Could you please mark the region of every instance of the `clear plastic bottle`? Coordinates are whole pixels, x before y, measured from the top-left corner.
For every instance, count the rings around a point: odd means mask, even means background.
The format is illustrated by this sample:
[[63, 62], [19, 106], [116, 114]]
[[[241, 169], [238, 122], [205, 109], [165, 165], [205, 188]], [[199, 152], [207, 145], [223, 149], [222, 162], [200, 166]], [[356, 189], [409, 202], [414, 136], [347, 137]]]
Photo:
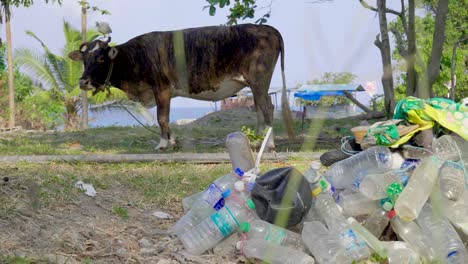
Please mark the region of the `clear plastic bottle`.
[[379, 200], [387, 197], [386, 190], [389, 185], [395, 182], [401, 183], [406, 182], [409, 176], [403, 171], [391, 170], [393, 171], [383, 172], [385, 173], [367, 175], [361, 182], [359, 186], [359, 191], [367, 197], [372, 200]]
[[441, 193], [446, 197], [451, 200], [457, 201], [463, 194], [465, 190], [466, 186], [464, 169], [461, 164], [456, 162], [446, 161], [441, 169], [440, 176], [440, 183]]
[[444, 160], [456, 161], [460, 160], [461, 150], [458, 145], [456, 141], [449, 135], [445, 135], [433, 140], [432, 144], [432, 148], [435, 154], [439, 157]]
[[241, 222], [248, 221], [251, 216], [251, 209], [255, 208], [254, 203], [250, 200], [245, 201], [238, 199], [228, 199], [225, 206], [217, 212], [211, 215], [189, 231], [180, 235], [179, 238], [188, 252], [192, 254], [198, 255], [211, 248], [217, 245], [221, 240], [230, 235], [239, 228]]
[[246, 257], [251, 258], [259, 259], [272, 264], [313, 264], [315, 263], [314, 259], [310, 256], [301, 251], [286, 247], [272, 244], [262, 239], [251, 239], [243, 241], [240, 241], [237, 246], [242, 252]]
[[421, 264], [423, 263], [420, 258], [418, 254], [407, 245], [407, 243], [400, 241], [381, 241], [382, 245], [387, 249], [388, 253], [388, 264]]
[[222, 198], [222, 193], [228, 189], [234, 190], [236, 181], [242, 180], [242, 171], [236, 169], [235, 172], [229, 173], [220, 177], [214, 181], [210, 184], [208, 186], [204, 191], [194, 194], [183, 199], [182, 202], [185, 211], [191, 209], [189, 208], [199, 200], [203, 200], [207, 201], [214, 206], [219, 199]]
[[440, 256], [441, 260], [445, 263], [454, 264], [461, 264], [468, 263], [468, 253], [462, 241], [454, 228], [445, 217], [433, 217], [432, 208], [430, 204], [426, 203], [421, 212], [417, 220], [417, 222], [423, 231], [430, 234], [432, 242]]
[[402, 148], [402, 153], [404, 158], [407, 159], [420, 160], [432, 156], [433, 154], [432, 152], [424, 148], [408, 145], [403, 145]]
[[429, 262], [435, 259], [436, 255], [431, 242], [428, 236], [423, 231], [414, 221], [408, 222], [403, 221], [400, 217], [395, 214], [395, 211], [391, 211], [389, 214], [390, 222], [393, 230], [398, 236], [398, 237], [406, 242], [410, 248], [414, 250], [420, 256], [424, 259]]
[[371, 215], [367, 218], [363, 225], [366, 229], [376, 237], [379, 238], [389, 223], [388, 212], [380, 208], [379, 208], [375, 210], [374, 210]]
[[450, 200], [446, 200], [446, 205], [447, 209], [446, 211], [446, 215], [450, 222], [464, 234], [464, 240], [468, 245], [468, 191], [465, 190], [464, 194], [459, 200], [455, 201]]
[[248, 171], [254, 167], [255, 163], [250, 146], [249, 138], [243, 133], [239, 131], [230, 133], [227, 137], [225, 143], [228, 151], [231, 163], [233, 170], [239, 168], [244, 171]]
[[337, 202], [343, 209], [346, 215], [351, 216], [367, 215], [371, 214], [374, 210], [378, 208], [379, 204], [379, 201], [375, 200], [374, 201], [369, 199], [361, 193], [353, 190], [345, 190], [340, 193], [337, 198]]
[[[305, 244], [309, 250], [315, 258], [318, 263], [323, 264], [346, 263], [341, 260], [345, 259], [344, 257], [344, 249], [340, 241], [337, 236], [330, 233], [323, 223], [316, 221], [309, 222], [305, 222], [302, 231], [302, 238]], [[337, 260], [339, 259], [342, 261]]]
[[304, 245], [299, 234], [293, 232], [275, 225], [269, 223], [260, 219], [258, 219], [251, 222], [252, 223], [245, 222], [241, 224], [240, 229], [242, 232], [247, 233], [248, 240], [257, 239], [262, 239], [272, 244], [284, 246], [300, 250], [304, 250]]
[[405, 221], [410, 221], [415, 220], [427, 200], [432, 189], [438, 177], [440, 168], [442, 164], [441, 160], [433, 156], [430, 158], [424, 159], [421, 163], [415, 170], [408, 183], [399, 196], [395, 204], [395, 212]]
[[364, 240], [369, 247], [375, 252], [379, 255], [384, 258], [386, 258], [388, 253], [386, 248], [380, 243], [382, 242], [353, 218], [351, 217], [347, 219], [347, 220], [350, 225], [351, 229], [363, 240]]
[[232, 190], [228, 189], [221, 194], [222, 197], [213, 205], [211, 201], [207, 201], [203, 199], [198, 200], [193, 204], [191, 209], [181, 218], [175, 224], [172, 229], [173, 233], [177, 235], [187, 232], [195, 226], [214, 213], [222, 208], [225, 204], [226, 199], [230, 194]]
[[316, 199], [318, 195], [322, 192], [322, 189], [320, 187], [316, 187], [316, 188], [312, 190], [312, 199], [311, 206], [309, 211], [304, 218], [304, 222], [317, 221], [323, 222], [323, 219], [321, 219], [320, 215], [316, 207]]
[[384, 172], [390, 170], [393, 164], [392, 159], [392, 154], [389, 148], [381, 146], [376, 146], [365, 150], [348, 158], [333, 164], [326, 173], [326, 178], [335, 188], [339, 189], [352, 188], [353, 185], [358, 186], [361, 180], [368, 174]]
[[364, 241], [358, 237], [356, 235], [350, 227], [346, 219], [340, 212], [337, 205], [332, 197], [328, 195], [324, 194], [319, 194], [317, 197], [316, 206], [319, 213], [322, 218], [323, 218], [332, 234], [337, 234], [345, 250], [343, 253], [351, 259], [356, 261], [361, 259], [366, 258], [370, 255], [370, 252]]

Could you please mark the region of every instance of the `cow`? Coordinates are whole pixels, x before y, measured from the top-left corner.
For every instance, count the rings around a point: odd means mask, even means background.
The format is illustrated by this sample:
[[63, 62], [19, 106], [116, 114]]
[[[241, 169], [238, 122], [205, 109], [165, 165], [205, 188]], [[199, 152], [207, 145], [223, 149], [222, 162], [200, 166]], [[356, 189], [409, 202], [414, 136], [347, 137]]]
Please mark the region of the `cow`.
[[94, 93], [103, 91], [110, 86], [118, 88], [125, 92], [130, 100], [138, 101], [147, 108], [157, 107], [157, 118], [161, 133], [160, 141], [156, 149], [163, 149], [175, 144], [175, 137], [171, 134], [169, 126], [170, 99], [178, 96], [209, 101], [218, 101], [232, 96], [245, 87], [251, 87], [257, 112], [257, 132], [262, 131], [267, 126], [273, 126], [273, 106], [268, 92], [274, 69], [280, 54], [283, 86], [282, 91], [282, 106], [283, 118], [290, 140], [294, 137], [291, 114], [286, 94], [284, 67], [284, 43], [279, 30], [267, 25], [243, 24], [233, 26], [210, 26], [172, 31], [150, 32], [131, 39], [125, 43], [109, 47], [110, 37], [82, 43], [79, 49], [69, 53], [69, 58], [76, 61], [84, 61], [84, 72], [79, 81], [80, 89], [85, 90], [93, 90]]

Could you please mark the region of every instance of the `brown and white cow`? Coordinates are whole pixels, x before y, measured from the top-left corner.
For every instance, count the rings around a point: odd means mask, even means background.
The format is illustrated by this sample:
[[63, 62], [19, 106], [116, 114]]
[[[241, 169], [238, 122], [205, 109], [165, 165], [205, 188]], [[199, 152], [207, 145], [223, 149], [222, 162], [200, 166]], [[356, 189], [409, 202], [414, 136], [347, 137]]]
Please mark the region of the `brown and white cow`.
[[171, 98], [179, 96], [208, 101], [218, 101], [234, 95], [243, 88], [249, 86], [252, 91], [257, 112], [257, 131], [262, 131], [265, 125], [272, 126], [273, 118], [273, 107], [268, 92], [273, 72], [280, 53], [283, 83], [282, 106], [283, 116], [290, 138], [294, 137], [291, 115], [287, 100], [284, 76], [284, 46], [282, 36], [275, 28], [265, 25], [242, 24], [234, 26], [214, 26], [162, 32], [153, 32], [141, 35], [113, 48], [108, 45], [110, 40], [96, 40], [81, 44], [80, 49], [70, 53], [68, 58], [84, 61], [84, 72], [80, 80], [80, 88], [86, 90], [103, 91], [107, 86], [111, 85], [124, 91], [130, 99], [140, 102], [147, 108], [157, 106], [157, 117], [161, 132], [161, 138], [157, 149], [165, 148], [176, 143], [169, 130], [169, 115]]

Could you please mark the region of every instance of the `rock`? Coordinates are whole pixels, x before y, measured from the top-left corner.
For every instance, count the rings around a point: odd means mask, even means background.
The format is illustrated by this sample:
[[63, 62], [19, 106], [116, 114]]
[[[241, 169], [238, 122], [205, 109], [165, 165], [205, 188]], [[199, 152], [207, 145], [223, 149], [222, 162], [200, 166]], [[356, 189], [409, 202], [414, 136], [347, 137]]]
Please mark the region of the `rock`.
[[140, 254], [144, 256], [154, 255], [156, 250], [153, 248], [141, 248], [140, 250]]
[[147, 239], [145, 238], [143, 238], [139, 240], [138, 243], [141, 248], [151, 248], [153, 245], [153, 243]]

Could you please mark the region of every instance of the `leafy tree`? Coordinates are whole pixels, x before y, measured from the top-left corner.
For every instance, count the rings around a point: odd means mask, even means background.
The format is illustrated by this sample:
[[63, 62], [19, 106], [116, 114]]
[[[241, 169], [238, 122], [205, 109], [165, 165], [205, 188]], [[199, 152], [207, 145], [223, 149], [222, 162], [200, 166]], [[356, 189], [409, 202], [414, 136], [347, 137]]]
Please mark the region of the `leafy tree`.
[[[42, 88], [52, 100], [60, 101], [64, 107], [65, 129], [76, 129], [79, 124], [79, 120], [78, 113], [82, 107], [80, 98], [79, 79], [82, 74], [83, 69], [81, 63], [70, 60], [67, 55], [70, 51], [78, 49], [81, 42], [81, 36], [79, 31], [71, 27], [68, 23], [64, 21], [63, 26], [66, 43], [61, 55], [57, 55], [52, 53], [43, 41], [38, 38], [33, 32], [27, 31], [27, 34], [37, 40], [42, 46], [44, 54], [41, 54], [29, 49], [17, 49], [16, 54], [17, 56], [16, 61], [23, 69], [40, 83]], [[122, 99], [126, 99], [126, 95], [121, 91], [112, 87], [110, 97], [104, 96], [91, 97], [91, 102], [97, 104], [101, 104], [106, 101]], [[99, 35], [92, 30], [88, 30], [87, 39], [92, 40]]]
[[[11, 6], [19, 7], [20, 6], [28, 7], [33, 4], [33, 0], [0, 0], [0, 23], [5, 22], [6, 33], [6, 37], [8, 45], [7, 55], [8, 59], [9, 85], [9, 99], [10, 119], [9, 126], [14, 128], [15, 124], [15, 111], [14, 88], [14, 74], [13, 63], [11, 33]], [[52, 4], [56, 2], [60, 4], [62, 3], [62, 0], [51, 0]], [[46, 4], [50, 0], [45, 0]]]

